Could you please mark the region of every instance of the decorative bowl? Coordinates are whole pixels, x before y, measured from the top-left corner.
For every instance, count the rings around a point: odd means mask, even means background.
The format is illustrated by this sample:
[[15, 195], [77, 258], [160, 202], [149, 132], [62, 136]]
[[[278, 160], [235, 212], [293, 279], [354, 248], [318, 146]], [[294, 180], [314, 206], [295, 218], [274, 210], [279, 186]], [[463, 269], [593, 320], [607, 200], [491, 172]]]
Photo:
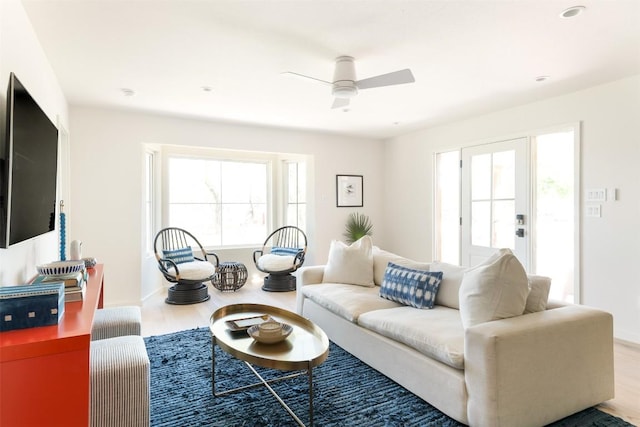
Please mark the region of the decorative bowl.
[[247, 332], [254, 340], [260, 343], [267, 344], [274, 344], [283, 341], [290, 335], [293, 330], [292, 326], [282, 323], [281, 328], [276, 330], [278, 332], [269, 332], [265, 335], [260, 329], [260, 325], [255, 325], [249, 328]]
[[82, 260], [76, 260], [74, 261], [57, 261], [50, 263], [41, 265], [36, 267], [39, 274], [44, 276], [73, 274], [85, 268], [85, 262]]
[[94, 268], [97, 263], [97, 262], [96, 258], [90, 257], [86, 258], [83, 258], [84, 263], [86, 268]]
[[264, 337], [281, 335], [283, 326], [282, 324], [274, 320], [268, 320], [258, 325], [259, 334]]

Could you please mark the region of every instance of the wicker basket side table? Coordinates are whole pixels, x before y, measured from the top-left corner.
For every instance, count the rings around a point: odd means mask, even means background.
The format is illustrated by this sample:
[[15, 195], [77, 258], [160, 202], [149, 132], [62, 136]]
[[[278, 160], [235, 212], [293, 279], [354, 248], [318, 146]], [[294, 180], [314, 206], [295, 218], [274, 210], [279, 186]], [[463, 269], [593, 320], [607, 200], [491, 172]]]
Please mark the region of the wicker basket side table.
[[217, 289], [223, 292], [227, 292], [236, 291], [242, 287], [246, 283], [248, 276], [247, 269], [245, 265], [239, 262], [221, 262], [215, 275], [212, 281], [213, 286]]

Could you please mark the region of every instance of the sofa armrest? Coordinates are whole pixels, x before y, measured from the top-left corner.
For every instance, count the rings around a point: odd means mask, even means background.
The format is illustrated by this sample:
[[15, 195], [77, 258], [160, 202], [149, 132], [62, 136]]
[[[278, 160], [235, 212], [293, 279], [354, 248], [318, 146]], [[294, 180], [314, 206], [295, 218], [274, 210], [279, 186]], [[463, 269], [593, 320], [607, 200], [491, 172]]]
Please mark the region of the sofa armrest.
[[525, 426], [545, 425], [551, 422], [612, 398], [614, 393], [613, 346], [613, 319], [610, 313], [578, 305], [570, 305], [564, 307], [476, 325], [466, 330], [464, 351], [465, 361], [465, 379], [468, 395], [468, 419], [472, 426]]
[[324, 274], [325, 265], [319, 265], [315, 266], [308, 266], [299, 268], [296, 272], [296, 286], [297, 290], [296, 295], [296, 311], [298, 314], [302, 314], [303, 299], [302, 288], [305, 285], [322, 283]]

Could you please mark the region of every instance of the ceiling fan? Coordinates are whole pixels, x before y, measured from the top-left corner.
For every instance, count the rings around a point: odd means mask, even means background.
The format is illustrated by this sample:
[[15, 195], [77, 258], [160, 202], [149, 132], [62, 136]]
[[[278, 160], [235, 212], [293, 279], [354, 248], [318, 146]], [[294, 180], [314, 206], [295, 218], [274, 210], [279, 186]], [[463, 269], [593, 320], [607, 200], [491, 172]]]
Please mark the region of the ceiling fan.
[[333, 78], [331, 82], [289, 71], [282, 73], [317, 81], [332, 87], [332, 94], [335, 98], [331, 109], [340, 108], [348, 106], [351, 98], [355, 96], [359, 90], [416, 82], [410, 69], [405, 69], [368, 78], [360, 80], [356, 80], [354, 58], [349, 56], [338, 56], [336, 60]]

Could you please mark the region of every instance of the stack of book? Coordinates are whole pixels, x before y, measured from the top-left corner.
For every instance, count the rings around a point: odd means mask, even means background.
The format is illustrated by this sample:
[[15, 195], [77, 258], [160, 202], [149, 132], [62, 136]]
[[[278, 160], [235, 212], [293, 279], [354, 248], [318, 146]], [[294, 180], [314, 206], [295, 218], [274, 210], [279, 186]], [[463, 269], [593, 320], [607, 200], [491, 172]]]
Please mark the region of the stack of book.
[[49, 276], [43, 275], [39, 275], [34, 279], [33, 284], [44, 283], [64, 283], [64, 288], [65, 302], [83, 301], [86, 290], [86, 270], [82, 270], [68, 275], [53, 275]]

